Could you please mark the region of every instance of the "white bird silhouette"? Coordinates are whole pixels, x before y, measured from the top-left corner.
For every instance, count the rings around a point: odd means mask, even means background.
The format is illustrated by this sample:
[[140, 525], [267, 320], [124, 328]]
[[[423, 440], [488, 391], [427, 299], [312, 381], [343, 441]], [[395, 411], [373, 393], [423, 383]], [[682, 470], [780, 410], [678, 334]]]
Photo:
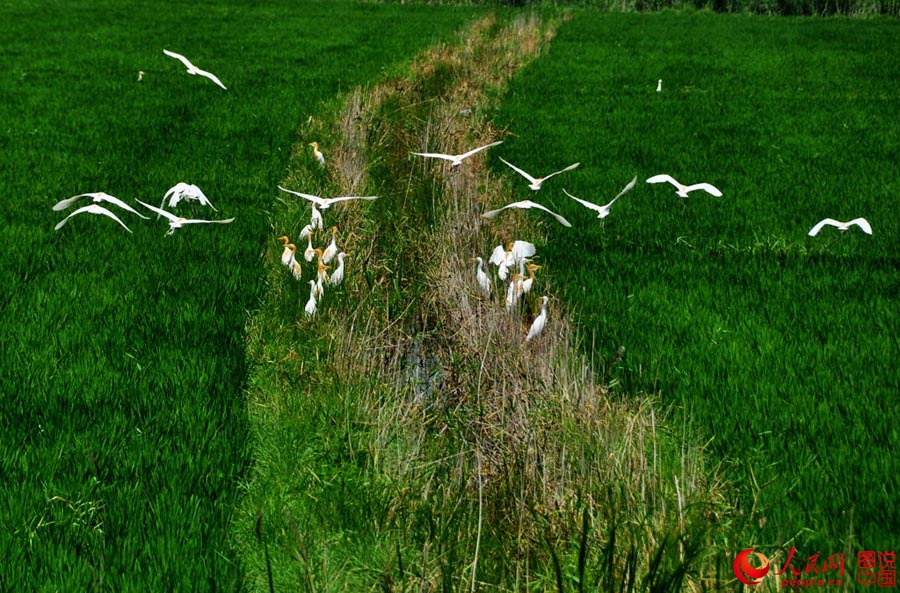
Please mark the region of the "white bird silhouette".
[[325, 164], [325, 159], [323, 153], [319, 150], [319, 146], [317, 142], [312, 142], [307, 145], [312, 146], [313, 150], [314, 156], [318, 162], [321, 167], [325, 167], [326, 163]]
[[718, 197], [722, 196], [722, 192], [718, 188], [708, 183], [699, 183], [691, 185], [686, 185], [682, 184], [667, 174], [662, 174], [647, 178], [646, 183], [663, 183], [667, 182], [676, 187], [678, 196], [686, 198], [691, 191], [698, 190], [703, 190], [714, 196]]
[[348, 253], [341, 252], [336, 255], [338, 263], [337, 267], [331, 276], [329, 282], [332, 286], [336, 286], [342, 283], [344, 275], [344, 258], [352, 255]]
[[545, 207], [529, 200], [525, 200], [523, 201], [515, 202], [498, 209], [486, 212], [482, 216], [490, 219], [496, 217], [501, 212], [509, 208], [529, 209], [534, 208], [545, 211], [554, 216], [559, 223], [566, 227], [571, 227], [571, 224], [562, 216], [553, 212]]
[[143, 206], [165, 217], [169, 220], [169, 229], [167, 235], [173, 234], [175, 230], [187, 224], [225, 224], [233, 222], [236, 218], [232, 218], [221, 220], [212, 220], [190, 219], [183, 218], [164, 210], [137, 200]]
[[338, 252], [338, 248], [336, 242], [337, 227], [333, 225], [332, 230], [332, 239], [330, 243], [323, 252], [322, 257], [322, 261], [328, 265]]
[[94, 204], [98, 204], [104, 202], [110, 203], [135, 214], [144, 219], [149, 219], [149, 217], [144, 216], [129, 205], [120, 199], [103, 192], [96, 192], [92, 193], [86, 193], [77, 195], [60, 201], [55, 204], [52, 209], [56, 212], [67, 208], [83, 197], [91, 197]]
[[193, 75], [199, 75], [209, 79], [223, 89], [227, 89], [217, 76], [207, 71], [200, 69], [195, 66], [183, 55], [164, 49], [163, 53], [182, 62], [187, 69], [187, 73]]
[[580, 163], [575, 163], [563, 169], [540, 178], [536, 178], [519, 168], [513, 165], [501, 157], [499, 159], [525, 178], [530, 182], [529, 187], [535, 191], [540, 190], [543, 182], [554, 176], [574, 169], [580, 165]]
[[528, 294], [531, 290], [535, 281], [534, 271], [542, 268], [542, 266], [537, 265], [533, 264], [529, 264], [527, 267], [529, 277], [525, 279], [521, 286], [521, 290], [523, 294]]
[[65, 225], [68, 220], [74, 216], [85, 212], [97, 215], [97, 214], [106, 216], [113, 219], [129, 232], [132, 232], [117, 216], [107, 209], [96, 204], [90, 204], [90, 205], [79, 208], [74, 211], [58, 223], [54, 228], [58, 230]]
[[303, 193], [294, 191], [278, 186], [280, 190], [305, 198], [321, 209], [324, 210], [328, 208], [333, 204], [350, 200], [367, 200], [369, 201], [377, 199], [377, 196], [351, 196], [328, 198], [322, 198], [318, 196]]
[[872, 231], [871, 226], [865, 218], [857, 218], [847, 222], [842, 222], [829, 218], [825, 218], [812, 227], [808, 234], [810, 236], [816, 236], [821, 229], [825, 226], [835, 226], [839, 231], [844, 232], [848, 230], [853, 225], [859, 226], [861, 230], [867, 234], [871, 235]]
[[483, 269], [484, 261], [481, 257], [474, 257], [469, 260], [472, 261], [477, 262], [476, 276], [476, 280], [481, 290], [485, 296], [489, 296], [491, 292], [491, 285], [487, 275]]
[[311, 224], [303, 227], [304, 228], [300, 231], [299, 238], [301, 239], [309, 237], [313, 229], [313, 228]]
[[492, 252], [488, 262], [498, 266], [498, 275], [501, 280], [506, 280], [508, 273], [508, 269], [513, 267], [521, 262], [526, 258], [534, 256], [536, 252], [536, 248], [534, 244], [525, 241], [517, 240], [508, 243], [506, 248], [502, 245], [496, 246]]
[[159, 207], [163, 209], [168, 199], [170, 208], [175, 208], [181, 200], [195, 200], [204, 206], [208, 206], [217, 212], [215, 208], [200, 188], [196, 185], [183, 182], [179, 182], [165, 193], [162, 203]]
[[311, 211], [310, 226], [313, 231], [317, 229], [322, 230], [324, 227], [324, 222], [323, 217], [321, 213], [317, 208], [315, 203], [311, 203]]
[[482, 146], [464, 153], [456, 155], [439, 153], [411, 153], [411, 154], [428, 158], [436, 158], [450, 161], [450, 167], [455, 168], [461, 165], [463, 160], [479, 152], [502, 143], [504, 141], [497, 141], [484, 146]]
[[614, 202], [634, 187], [636, 183], [637, 177], [631, 180], [620, 193], [607, 204], [602, 206], [594, 204], [579, 198], [571, 194], [564, 189], [563, 190], [566, 195], [580, 203], [584, 206], [599, 213], [598, 214], [598, 218], [602, 219], [609, 215], [611, 206]]
[[307, 318], [311, 317], [316, 314], [317, 306], [317, 301], [316, 297], [317, 289], [317, 282], [314, 280], [310, 280], [310, 296], [305, 306], [305, 314]]
[[540, 314], [535, 319], [532, 324], [526, 337], [526, 341], [528, 341], [539, 336], [542, 332], [545, 326], [547, 318], [547, 304], [549, 299], [547, 296], [543, 296], [542, 308]]
[[[308, 242], [308, 246], [304, 252], [304, 258], [307, 262], [311, 262], [317, 253], [317, 250], [313, 248], [312, 243], [312, 239], [311, 235], [307, 235]], [[321, 255], [321, 250], [318, 251]]]
[[661, 92], [662, 88], [662, 79], [660, 79], [659, 78], [658, 83], [656, 90], [657, 92]]
[[518, 273], [514, 273], [507, 289], [507, 294], [505, 303], [507, 312], [511, 311], [515, 307], [522, 292], [523, 276]]

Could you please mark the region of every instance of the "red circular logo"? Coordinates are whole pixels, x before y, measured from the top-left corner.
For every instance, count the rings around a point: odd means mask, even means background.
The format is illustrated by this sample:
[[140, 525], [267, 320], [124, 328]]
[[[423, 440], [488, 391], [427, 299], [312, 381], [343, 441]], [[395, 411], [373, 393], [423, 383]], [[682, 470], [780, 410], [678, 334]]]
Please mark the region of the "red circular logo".
[[[755, 585], [759, 584], [769, 571], [769, 561], [767, 557], [751, 548], [742, 551], [737, 555], [733, 563], [733, 570], [735, 575], [738, 580], [747, 585]], [[755, 567], [750, 564], [749, 558], [751, 554], [755, 555], [761, 563], [760, 567]]]

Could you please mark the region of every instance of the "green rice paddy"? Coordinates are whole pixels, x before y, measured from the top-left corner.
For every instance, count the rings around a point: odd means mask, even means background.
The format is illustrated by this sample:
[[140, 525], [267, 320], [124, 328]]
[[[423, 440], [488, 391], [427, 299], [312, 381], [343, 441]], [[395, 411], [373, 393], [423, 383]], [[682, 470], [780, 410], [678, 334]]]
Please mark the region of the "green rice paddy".
[[[583, 167], [550, 180], [534, 198], [572, 220], [572, 230], [551, 224], [543, 264], [579, 323], [585, 349], [621, 398], [641, 391], [656, 392], [710, 443], [740, 493], [741, 510], [749, 521], [744, 540], [734, 545], [796, 546], [811, 553], [842, 550], [845, 542], [868, 549], [886, 548], [900, 528], [895, 492], [898, 488], [900, 348], [897, 337], [900, 286], [897, 219], [900, 95], [893, 80], [900, 61], [889, 45], [898, 32], [896, 21], [773, 19], [695, 15], [605, 15], [583, 12], [562, 28], [547, 54], [515, 80], [497, 119], [512, 135], [503, 147], [503, 157], [538, 175], [580, 160]], [[681, 201], [671, 185], [647, 185], [644, 179], [665, 172], [687, 184], [708, 181], [723, 190], [721, 199], [698, 191]], [[820, 218], [850, 219], [863, 216], [873, 225], [873, 236], [827, 229], [814, 239], [806, 233]], [[565, 196], [561, 191], [604, 205], [636, 174], [640, 185], [616, 203], [604, 222]], [[621, 364], [607, 366], [620, 345], [627, 354]], [[514, 178], [520, 200], [531, 193], [520, 178]], [[507, 169], [495, 159], [494, 171]]]
[[[0, 190], [5, 199], [0, 221], [0, 470], [0, 590], [243, 590], [255, 587], [244, 575], [247, 529], [231, 526], [252, 465], [246, 395], [248, 365], [245, 323], [260, 298], [271, 208], [291, 152], [298, 139], [300, 124], [333, 108], [335, 96], [399, 68], [417, 50], [446, 37], [475, 13], [469, 8], [336, 2], [178, 2], [162, 7], [133, 2], [28, 2], [0, 2]], [[573, 229], [549, 227], [549, 240], [539, 248], [547, 279], [580, 326], [584, 347], [617, 397], [656, 391], [724, 462], [748, 525], [735, 549], [757, 545], [829, 554], [847, 545], [891, 550], [900, 522], [897, 508], [900, 364], [896, 198], [900, 193], [900, 99], [895, 21], [784, 19], [690, 15], [611, 15], [576, 10], [542, 58], [515, 80], [496, 118], [511, 133], [497, 154], [536, 173], [581, 161], [581, 168], [552, 180], [535, 196], [513, 175], [521, 199], [532, 197], [567, 216]], [[166, 238], [164, 222], [123, 216], [133, 235], [101, 217], [78, 216], [56, 233], [55, 201], [90, 190], [155, 203], [179, 180], [199, 185], [231, 225], [185, 228]], [[346, 467], [347, 479], [317, 486], [332, 502], [318, 513], [344, 513], [363, 527], [379, 501], [364, 490], [365, 474]], [[603, 204], [636, 174], [641, 182], [602, 223], [563, 195], [561, 189]], [[717, 184], [726, 195], [677, 198], [671, 188], [641, 183], [652, 174]], [[807, 229], [825, 217], [868, 217], [875, 234], [825, 232], [813, 240]], [[225, 92], [161, 54], [164, 47], [184, 54], [223, 79]], [[364, 552], [368, 539], [341, 550], [342, 533], [310, 533], [310, 542], [327, 541], [337, 559]], [[321, 403], [297, 427], [305, 440], [324, 440], [312, 430], [336, 416]], [[287, 448], [268, 455], [290, 455], [299, 438], [286, 432], [270, 440]], [[304, 448], [296, 461], [342, 460]], [[618, 347], [626, 347], [623, 362], [607, 365]], [[347, 454], [336, 440], [322, 450]], [[186, 204], [191, 216], [210, 213]], [[492, 153], [495, 172], [507, 171]]]
[[[266, 217], [301, 124], [339, 94], [402, 64], [415, 50], [441, 39], [471, 15], [471, 10], [330, 2], [295, 2], [182, 2], [161, 6], [132, 2], [5, 2], [0, 5], [0, 45], [5, 51], [0, 73], [0, 189], [5, 201], [0, 216], [0, 240], [5, 245], [0, 271], [0, 484], [0, 590], [234, 590], [242, 587], [242, 569], [229, 541], [229, 522], [249, 463], [244, 324], [260, 293], [263, 247], [270, 238]], [[104, 217], [78, 215], [58, 233], [52, 227], [66, 214], [50, 211], [55, 201], [83, 192], [104, 191], [134, 204], [135, 198], [158, 205], [165, 191], [180, 180], [196, 184], [209, 196], [220, 218], [236, 217], [234, 224], [186, 227], [167, 237], [165, 223], [122, 214], [133, 235]], [[186, 73], [182, 65], [161, 53], [167, 47], [220, 76], [228, 90]], [[194, 216], [217, 215], [188, 204], [183, 211]]]

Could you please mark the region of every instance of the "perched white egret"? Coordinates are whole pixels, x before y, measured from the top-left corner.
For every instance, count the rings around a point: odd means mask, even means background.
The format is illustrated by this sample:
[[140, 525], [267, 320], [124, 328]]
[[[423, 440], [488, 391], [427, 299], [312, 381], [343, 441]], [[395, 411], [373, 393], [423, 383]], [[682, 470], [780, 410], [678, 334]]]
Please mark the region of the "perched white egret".
[[542, 332], [545, 326], [547, 318], [547, 305], [549, 298], [546, 296], [542, 296], [542, 306], [540, 314], [535, 319], [532, 324], [526, 337], [526, 341], [528, 341], [539, 336]]
[[534, 272], [543, 267], [538, 265], [532, 264], [527, 265], [528, 276], [529, 277], [522, 282], [521, 287], [522, 294], [528, 294], [531, 290], [535, 281], [535, 277]]
[[317, 142], [311, 142], [307, 145], [312, 146], [315, 159], [316, 159], [321, 167], [325, 167], [326, 163], [325, 164], [325, 159], [323, 153], [319, 150], [319, 146]]
[[215, 208], [200, 188], [196, 185], [183, 182], [179, 182], [167, 191], [159, 208], [164, 208], [167, 199], [169, 208], [175, 208], [181, 200], [195, 200], [204, 206], [208, 206], [217, 212]]
[[344, 258], [352, 255], [348, 253], [339, 252], [336, 257], [339, 264], [331, 276], [329, 282], [332, 286], [336, 286], [342, 283], [344, 275], [344, 269], [345, 267]]
[[200, 69], [195, 66], [183, 55], [164, 49], [163, 53], [182, 62], [187, 69], [188, 74], [195, 75], [199, 75], [209, 79], [223, 89], [227, 89], [217, 76], [207, 71]]
[[337, 227], [333, 225], [332, 229], [332, 238], [330, 243], [322, 253], [322, 262], [328, 264], [334, 258], [338, 251], [336, 241]]
[[714, 196], [718, 197], [722, 196], [722, 192], [714, 186], [708, 183], [699, 183], [691, 185], [686, 185], [682, 184], [667, 174], [662, 174], [647, 178], [646, 183], [671, 183], [677, 190], [677, 195], [685, 199], [691, 191], [698, 190], [703, 190]]
[[315, 203], [311, 203], [311, 211], [310, 226], [312, 230], [320, 229], [318, 230], [324, 229], [324, 222], [323, 217], [321, 213], [317, 208]]
[[317, 264], [317, 275], [319, 280], [324, 283], [328, 281], [328, 275], [327, 271], [332, 267], [327, 265], [320, 259]]
[[503, 141], [498, 141], [477, 148], [464, 153], [455, 155], [439, 153], [411, 153], [411, 154], [428, 158], [436, 158], [450, 161], [450, 167], [454, 169], [460, 166], [463, 160], [488, 148], [501, 144]]
[[292, 257], [289, 267], [290, 267], [292, 274], [295, 279], [299, 281], [302, 276], [302, 270], [301, 266], [297, 260]]
[[59, 211], [67, 208], [83, 197], [91, 197], [94, 204], [98, 204], [104, 202], [113, 204], [123, 209], [133, 213], [144, 219], [150, 219], [143, 215], [123, 201], [104, 192], [94, 192], [81, 194], [59, 201], [53, 206], [52, 210]]
[[138, 71], [137, 76], [137, 82], [141, 82], [143, 80], [144, 72], [145, 71]]
[[584, 206], [599, 213], [598, 214], [598, 218], [602, 219], [609, 215], [612, 204], [618, 199], [633, 188], [636, 184], [637, 176], [632, 181], [630, 181], [620, 193], [607, 204], [602, 206], [595, 204], [579, 198], [571, 194], [564, 189], [563, 190], [567, 196], [575, 200]]
[[662, 79], [660, 79], [659, 78], [658, 83], [656, 90], [657, 92], [661, 92], [662, 88]]
[[320, 209], [324, 210], [328, 208], [333, 204], [345, 201], [354, 200], [365, 200], [369, 201], [377, 199], [377, 196], [348, 196], [329, 198], [322, 198], [318, 196], [303, 193], [294, 191], [278, 186], [280, 190], [302, 197], [310, 201], [314, 206], [318, 206]]
[[496, 246], [492, 252], [488, 262], [498, 266], [498, 275], [502, 281], [507, 279], [507, 270], [522, 262], [526, 258], [534, 256], [536, 252], [536, 248], [534, 244], [525, 241], [517, 240], [508, 243], [505, 249], [503, 245]]
[[307, 318], [311, 317], [316, 314], [317, 306], [317, 299], [316, 295], [317, 289], [317, 284], [315, 280], [310, 280], [310, 295], [308, 300], [305, 306], [305, 313]]
[[853, 225], [859, 226], [860, 229], [867, 234], [872, 235], [872, 230], [870, 224], [865, 218], [857, 218], [847, 222], [842, 222], [829, 218], [825, 218], [812, 227], [808, 234], [810, 236], [816, 236], [821, 229], [825, 226], [833, 226], [843, 233], [849, 229]]
[[301, 240], [305, 238], [308, 238], [313, 230], [313, 228], [311, 224], [303, 227], [303, 228], [300, 232], [299, 237]]
[[476, 280], [480, 289], [485, 296], [489, 296], [491, 292], [491, 284], [487, 275], [483, 269], [484, 260], [480, 257], [475, 257], [470, 259], [470, 261], [477, 262], [476, 276]]
[[515, 307], [521, 294], [523, 278], [521, 274], [513, 273], [510, 284], [508, 285], [506, 299], [506, 310], [509, 312]]
[[96, 204], [90, 204], [90, 205], [79, 208], [71, 213], [57, 224], [54, 228], [58, 230], [65, 225], [68, 220], [74, 216], [85, 212], [97, 215], [103, 215], [113, 219], [129, 232], [132, 232], [130, 230], [117, 216], [107, 209]]
[[540, 178], [536, 178], [500, 157], [500, 160], [506, 164], [525, 178], [530, 182], [529, 187], [535, 191], [540, 190], [542, 183], [554, 176], [574, 169], [580, 165], [580, 163], [575, 163], [563, 169]]
[[221, 220], [212, 220], [188, 219], [177, 216], [160, 208], [147, 204], [139, 200], [136, 200], [143, 206], [165, 217], [169, 220], [169, 231], [165, 234], [169, 235], [173, 234], [175, 230], [187, 224], [225, 224], [233, 222], [236, 218], [232, 218]]
[[296, 251], [296, 246], [292, 243], [288, 243], [284, 245], [284, 249], [281, 258], [281, 263], [286, 266], [290, 266], [293, 259], [294, 259]]
[[482, 216], [490, 219], [496, 217], [501, 212], [509, 208], [529, 209], [534, 208], [542, 210], [550, 214], [561, 224], [566, 227], [571, 227], [571, 224], [565, 218], [558, 214], [541, 205], [529, 200], [522, 200], [524, 201], [515, 202], [498, 209], [486, 212]]
[[304, 258], [307, 262], [311, 262], [317, 253], [317, 249], [314, 249], [312, 245], [312, 239], [311, 235], [307, 235], [308, 242], [308, 246], [304, 252]]

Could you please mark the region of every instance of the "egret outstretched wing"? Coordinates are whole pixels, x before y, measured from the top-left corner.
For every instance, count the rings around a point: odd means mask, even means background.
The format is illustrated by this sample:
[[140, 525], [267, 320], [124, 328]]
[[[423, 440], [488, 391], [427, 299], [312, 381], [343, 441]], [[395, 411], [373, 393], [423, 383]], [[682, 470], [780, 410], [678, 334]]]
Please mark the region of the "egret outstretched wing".
[[538, 183], [538, 180], [523, 170], [510, 163], [501, 157], [500, 156], [500, 160], [506, 164], [515, 171], [521, 175], [531, 183], [534, 184]]
[[80, 199], [84, 197], [91, 197], [94, 203], [107, 202], [115, 205], [123, 209], [133, 213], [142, 218], [149, 219], [120, 199], [103, 192], [94, 192], [81, 194], [62, 200], [53, 206], [53, 211], [59, 211], [67, 208]]
[[552, 215], [561, 224], [567, 227], [571, 227], [571, 224], [565, 218], [543, 206], [529, 200], [525, 200], [523, 201], [515, 202], [498, 209], [486, 212], [482, 216], [490, 219], [496, 217], [501, 212], [509, 208], [529, 209], [534, 208], [542, 210]]
[[116, 215], [107, 209], [95, 204], [90, 204], [74, 211], [56, 225], [54, 230], [59, 230], [72, 217], [85, 212], [97, 215], [103, 215], [113, 219], [129, 232], [132, 232]]

